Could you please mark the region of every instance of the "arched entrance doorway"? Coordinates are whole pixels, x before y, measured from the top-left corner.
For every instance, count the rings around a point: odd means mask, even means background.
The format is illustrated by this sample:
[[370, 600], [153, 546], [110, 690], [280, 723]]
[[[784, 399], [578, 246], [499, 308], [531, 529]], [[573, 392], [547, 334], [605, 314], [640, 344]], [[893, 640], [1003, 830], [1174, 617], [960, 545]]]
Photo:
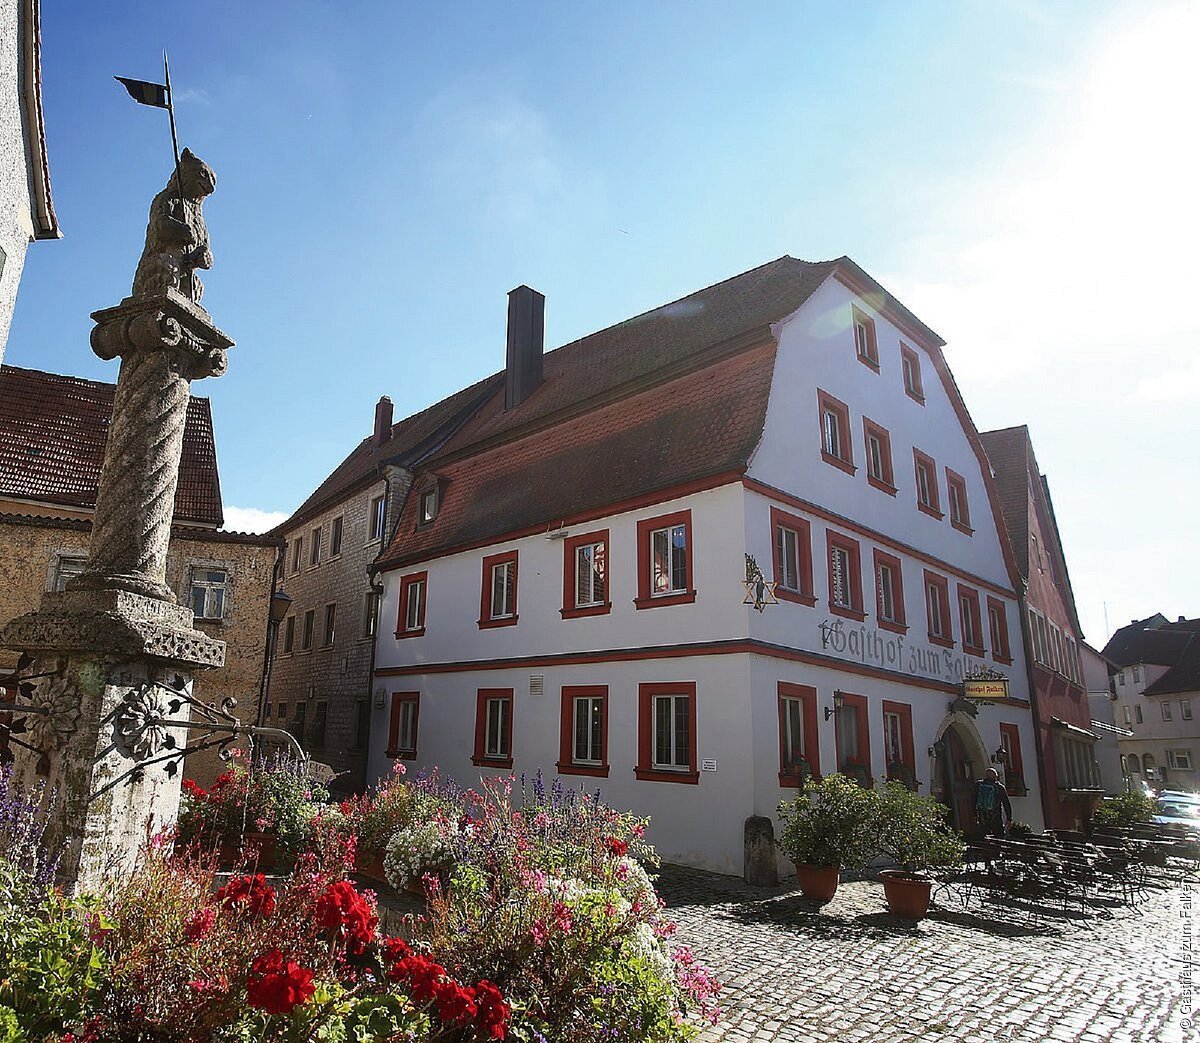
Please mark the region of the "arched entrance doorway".
[[950, 810], [949, 818], [953, 826], [968, 836], [977, 833], [974, 812], [974, 786], [988, 765], [988, 758], [981, 739], [973, 723], [962, 714], [956, 713], [944, 721], [934, 748], [935, 754], [933, 766], [931, 792]]

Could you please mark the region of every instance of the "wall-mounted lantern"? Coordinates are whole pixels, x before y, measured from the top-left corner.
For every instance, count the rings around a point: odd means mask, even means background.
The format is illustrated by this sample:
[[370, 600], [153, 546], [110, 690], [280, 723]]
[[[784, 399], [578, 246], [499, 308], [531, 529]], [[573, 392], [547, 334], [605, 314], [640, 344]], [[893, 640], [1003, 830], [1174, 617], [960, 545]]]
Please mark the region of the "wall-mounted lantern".
[[833, 708], [828, 707], [824, 708], [824, 718], [827, 722], [837, 711], [841, 710], [844, 705], [844, 694], [839, 691], [835, 691], [833, 699]]

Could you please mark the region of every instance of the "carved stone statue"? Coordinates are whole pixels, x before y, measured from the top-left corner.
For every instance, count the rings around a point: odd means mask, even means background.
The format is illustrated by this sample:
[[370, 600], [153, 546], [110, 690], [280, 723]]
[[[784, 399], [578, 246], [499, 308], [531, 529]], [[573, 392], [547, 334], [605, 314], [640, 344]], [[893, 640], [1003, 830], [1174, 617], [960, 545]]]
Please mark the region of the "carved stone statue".
[[132, 292], [134, 297], [164, 294], [168, 287], [175, 289], [195, 303], [199, 304], [204, 290], [194, 270], [211, 268], [213, 260], [202, 210], [202, 200], [214, 191], [216, 179], [213, 169], [185, 148], [180, 159], [177, 178], [173, 171], [165, 189], [155, 196], [151, 206], [144, 250], [134, 277]]

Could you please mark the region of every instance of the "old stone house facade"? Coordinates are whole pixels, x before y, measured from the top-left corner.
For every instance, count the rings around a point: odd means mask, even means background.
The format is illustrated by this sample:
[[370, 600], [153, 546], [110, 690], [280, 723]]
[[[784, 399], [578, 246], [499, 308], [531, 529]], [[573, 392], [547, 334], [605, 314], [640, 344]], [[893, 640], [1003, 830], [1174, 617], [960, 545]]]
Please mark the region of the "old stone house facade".
[[1129, 733], [1118, 738], [1122, 767], [1133, 788], [1200, 791], [1200, 619], [1179, 618], [1171, 623], [1160, 613], [1142, 620], [1135, 620], [1112, 635], [1102, 654], [1114, 665], [1113, 686], [1117, 724]]
[[[113, 391], [111, 384], [7, 366], [0, 368], [0, 625], [38, 608], [42, 592], [60, 589], [84, 564]], [[202, 700], [220, 703], [226, 696], [238, 699], [236, 714], [242, 723], [255, 724], [262, 692], [270, 601], [281, 540], [268, 536], [219, 531], [223, 518], [210, 409], [207, 399], [190, 399], [166, 579], [181, 603], [194, 608], [196, 628], [227, 644], [224, 667], [197, 674], [194, 692]], [[189, 756], [184, 773], [203, 782], [222, 770], [214, 750]], [[16, 654], [0, 652], [0, 666], [12, 667]]]
[[32, 241], [61, 237], [51, 196], [41, 92], [40, 0], [0, 0], [0, 362], [3, 358], [27, 246]]
[[1047, 480], [1039, 468], [1027, 426], [1019, 426], [980, 433], [995, 475], [1006, 527], [1022, 579], [1021, 622], [1028, 654], [1038, 765], [1042, 778], [1042, 801], [1047, 827], [1082, 830], [1104, 792], [1096, 750], [1100, 735], [1092, 726], [1087, 679], [1082, 655], [1084, 643], [1059, 530]]
[[315, 759], [328, 765], [336, 774], [332, 789], [350, 793], [364, 786], [371, 707], [384, 699], [372, 689], [372, 668], [379, 596], [371, 565], [389, 541], [416, 462], [444, 440], [473, 409], [486, 381], [399, 422], [394, 422], [391, 400], [385, 397], [376, 404], [373, 430], [286, 521], [272, 532], [286, 544], [278, 566], [277, 587], [292, 600], [276, 636], [263, 723], [288, 729]]

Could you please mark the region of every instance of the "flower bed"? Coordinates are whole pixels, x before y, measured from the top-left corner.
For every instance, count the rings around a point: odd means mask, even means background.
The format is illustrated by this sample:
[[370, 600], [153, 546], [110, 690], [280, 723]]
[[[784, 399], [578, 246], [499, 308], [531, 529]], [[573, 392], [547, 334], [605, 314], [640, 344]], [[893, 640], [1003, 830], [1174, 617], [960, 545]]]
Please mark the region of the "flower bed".
[[[412, 861], [391, 860], [407, 882], [420, 867], [428, 911], [405, 920], [401, 937], [382, 934], [375, 896], [350, 881], [357, 844], [355, 809], [324, 804], [305, 814], [311, 846], [297, 854], [290, 875], [271, 879], [257, 871], [221, 876], [214, 854], [161, 835], [147, 844], [134, 871], [98, 896], [68, 901], [51, 888], [30, 802], [9, 794], [9, 836], [0, 843], [0, 1039], [77, 1043], [329, 1041], [477, 1041], [621, 1040], [674, 1043], [695, 1035], [691, 1014], [715, 1018], [717, 985], [674, 936], [642, 863], [654, 863], [641, 823], [589, 796], [535, 782], [526, 793], [511, 780], [464, 792], [435, 775], [405, 783], [414, 818], [400, 833], [435, 824]], [[215, 788], [224, 807], [226, 789], [244, 781], [235, 770], [231, 780]]]

